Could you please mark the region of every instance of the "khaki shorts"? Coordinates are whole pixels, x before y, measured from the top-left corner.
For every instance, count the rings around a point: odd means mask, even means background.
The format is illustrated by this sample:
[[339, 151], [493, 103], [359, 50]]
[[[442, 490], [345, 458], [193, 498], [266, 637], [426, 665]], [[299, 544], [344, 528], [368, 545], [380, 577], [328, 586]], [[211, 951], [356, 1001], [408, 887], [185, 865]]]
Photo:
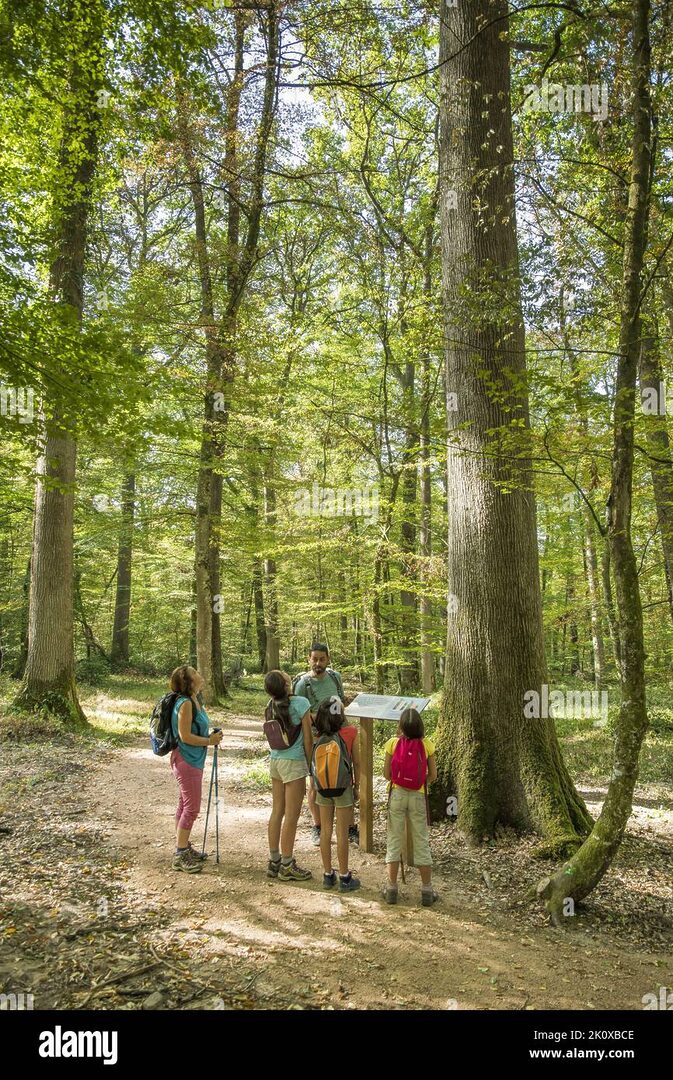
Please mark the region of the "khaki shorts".
[[306, 759], [303, 755], [301, 759], [272, 758], [270, 762], [270, 775], [272, 779], [280, 780], [285, 784], [304, 778], [309, 772]]
[[399, 862], [401, 855], [401, 849], [404, 841], [405, 827], [408, 821], [413, 843], [415, 866], [431, 866], [432, 860], [429, 845], [425, 795], [423, 791], [414, 791], [393, 787], [389, 801], [386, 863]]
[[353, 792], [352, 785], [346, 789], [342, 795], [335, 797], [326, 797], [322, 795], [316, 790], [315, 795], [315, 800], [317, 805], [332, 805], [336, 807], [350, 807], [354, 805]]

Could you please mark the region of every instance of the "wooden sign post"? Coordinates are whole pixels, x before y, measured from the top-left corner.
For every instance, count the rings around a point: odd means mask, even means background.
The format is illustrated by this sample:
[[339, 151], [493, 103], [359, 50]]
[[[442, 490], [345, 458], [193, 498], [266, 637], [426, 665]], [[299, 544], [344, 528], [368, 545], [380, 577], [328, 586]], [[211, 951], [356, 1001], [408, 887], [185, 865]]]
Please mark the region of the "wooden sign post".
[[[345, 715], [352, 720], [358, 719], [360, 723], [360, 733], [359, 742], [361, 761], [360, 794], [360, 847], [367, 853], [373, 852], [373, 763], [374, 719], [397, 723], [402, 713], [406, 708], [414, 708], [421, 713], [429, 703], [430, 698], [399, 697], [364, 693], [359, 695], [345, 708]], [[408, 838], [407, 865], [413, 865], [413, 852], [409, 850]]]

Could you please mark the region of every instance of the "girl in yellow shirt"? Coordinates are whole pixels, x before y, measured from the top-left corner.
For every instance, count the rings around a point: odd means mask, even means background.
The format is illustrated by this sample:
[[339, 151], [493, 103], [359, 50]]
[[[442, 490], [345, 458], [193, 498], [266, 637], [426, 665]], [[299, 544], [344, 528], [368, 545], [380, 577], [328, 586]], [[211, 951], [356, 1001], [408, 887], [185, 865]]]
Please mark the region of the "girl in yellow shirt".
[[[437, 779], [437, 771], [434, 742], [424, 736], [424, 726], [420, 715], [416, 709], [407, 709], [401, 714], [397, 737], [392, 738], [386, 743], [383, 773], [391, 785], [389, 803], [386, 862], [388, 875], [388, 882], [385, 889], [386, 902], [392, 904], [397, 903], [398, 893], [397, 881], [405, 827], [408, 821], [414, 849], [414, 862], [420, 873], [422, 885], [421, 901], [423, 906], [431, 906], [439, 898], [432, 886], [432, 861], [429, 845], [426, 803], [427, 786]], [[424, 750], [426, 761], [426, 775], [419, 787], [411, 786], [414, 782], [409, 780], [404, 784], [393, 782], [393, 759], [400, 739], [406, 740], [404, 747], [412, 756], [416, 755], [422, 767], [422, 753], [418, 754], [420, 742]]]

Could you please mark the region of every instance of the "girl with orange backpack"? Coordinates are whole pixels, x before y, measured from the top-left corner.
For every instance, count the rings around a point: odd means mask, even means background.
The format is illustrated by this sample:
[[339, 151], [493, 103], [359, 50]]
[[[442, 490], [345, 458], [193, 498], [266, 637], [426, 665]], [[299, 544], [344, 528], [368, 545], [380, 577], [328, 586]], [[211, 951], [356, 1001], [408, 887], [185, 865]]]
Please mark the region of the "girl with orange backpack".
[[424, 724], [417, 709], [410, 708], [402, 711], [397, 735], [386, 742], [383, 774], [389, 782], [388, 826], [386, 859], [388, 880], [384, 893], [387, 904], [396, 904], [398, 897], [397, 880], [405, 828], [408, 822], [414, 847], [414, 862], [420, 873], [422, 885], [421, 901], [423, 906], [430, 906], [439, 899], [432, 886], [432, 861], [429, 845], [428, 831], [427, 788], [437, 777], [434, 742], [424, 736]]
[[336, 695], [319, 703], [314, 722], [318, 736], [313, 745], [311, 772], [316, 794], [316, 804], [320, 814], [320, 847], [323, 866], [323, 888], [333, 888], [337, 883], [337, 874], [332, 865], [332, 838], [336, 813], [336, 827], [339, 892], [357, 891], [361, 883], [349, 870], [349, 827], [351, 823], [354, 800], [358, 797], [360, 761], [356, 727], [345, 726], [344, 705]]

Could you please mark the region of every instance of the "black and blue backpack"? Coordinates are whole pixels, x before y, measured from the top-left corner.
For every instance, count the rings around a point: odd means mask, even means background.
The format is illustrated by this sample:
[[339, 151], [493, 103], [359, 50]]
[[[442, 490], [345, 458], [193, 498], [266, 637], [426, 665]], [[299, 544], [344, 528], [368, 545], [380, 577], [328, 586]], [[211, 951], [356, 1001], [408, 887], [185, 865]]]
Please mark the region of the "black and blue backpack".
[[[159, 756], [164, 756], [178, 747], [178, 742], [173, 732], [172, 715], [175, 704], [178, 698], [186, 695], [171, 691], [166, 694], [155, 704], [150, 721], [150, 737], [153, 753]], [[192, 725], [196, 717], [196, 709], [192, 700]]]

